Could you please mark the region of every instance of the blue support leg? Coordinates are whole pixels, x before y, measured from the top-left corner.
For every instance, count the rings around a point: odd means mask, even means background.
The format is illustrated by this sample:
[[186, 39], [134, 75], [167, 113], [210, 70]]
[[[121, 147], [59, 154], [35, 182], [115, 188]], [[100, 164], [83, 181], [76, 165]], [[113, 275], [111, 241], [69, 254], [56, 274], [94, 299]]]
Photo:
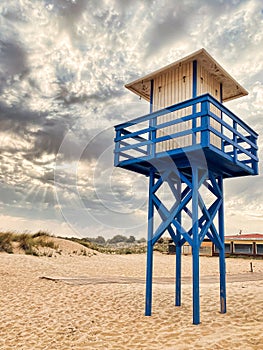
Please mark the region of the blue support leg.
[[176, 292], [175, 305], [177, 306], [181, 306], [181, 246], [177, 244], [176, 247]]
[[[176, 231], [177, 240], [176, 249], [176, 289], [175, 302], [175, 306], [181, 306], [181, 256], [182, 248], [180, 243], [179, 243], [181, 239], [181, 232], [178, 228]], [[181, 201], [181, 197], [182, 185], [180, 180], [177, 184], [177, 194], [176, 199], [178, 203]], [[181, 212], [177, 215], [177, 220], [180, 225], [182, 224], [182, 216]]]
[[192, 267], [193, 279], [193, 324], [198, 325], [200, 322], [200, 303], [199, 280], [199, 245], [198, 226], [199, 222], [198, 221], [198, 169], [195, 165], [192, 168], [192, 183], [193, 187], [192, 206], [192, 228], [193, 236], [192, 257], [192, 261], [193, 269]]
[[199, 282], [199, 248], [193, 245], [192, 249], [193, 269], [193, 324], [197, 325], [198, 324], [200, 323], [200, 301]]
[[222, 244], [222, 249], [219, 250], [219, 260], [220, 280], [220, 312], [222, 313], [226, 313], [226, 279], [225, 258], [225, 254], [224, 233], [224, 215], [223, 194], [223, 179], [221, 176], [218, 181], [221, 192], [222, 199], [222, 203], [219, 209], [219, 234]]
[[145, 316], [151, 316], [152, 308], [152, 280], [153, 260], [153, 246], [151, 241], [148, 241], [147, 252], [147, 263], [146, 282], [146, 295], [145, 312]]
[[148, 216], [148, 233], [147, 252], [147, 256], [146, 279], [146, 293], [145, 312], [145, 316], [151, 316], [152, 306], [152, 282], [153, 260], [153, 241], [152, 243], [154, 224], [153, 226], [154, 216], [154, 212], [153, 197], [154, 175], [154, 170], [152, 169], [150, 173], [149, 182], [149, 193]]

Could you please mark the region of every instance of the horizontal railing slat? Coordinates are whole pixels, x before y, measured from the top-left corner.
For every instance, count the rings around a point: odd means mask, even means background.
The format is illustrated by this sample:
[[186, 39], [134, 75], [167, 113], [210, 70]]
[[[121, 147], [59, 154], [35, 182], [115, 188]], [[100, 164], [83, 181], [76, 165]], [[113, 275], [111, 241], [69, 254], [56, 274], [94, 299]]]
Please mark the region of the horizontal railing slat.
[[[192, 135], [193, 133], [192, 129], [187, 129], [189, 130], [186, 130], [171, 134], [158, 137], [153, 140], [154, 141], [157, 143], [162, 142], [168, 140], [172, 140], [176, 141], [176, 138], [189, 135]], [[204, 130], [204, 128], [202, 127], [194, 128], [195, 132], [199, 132]]]
[[209, 129], [211, 131], [216, 135], [221, 138], [224, 137], [231, 145], [235, 146], [236, 149], [240, 149], [241, 151], [255, 160], [257, 160], [257, 157], [255, 156], [250, 152], [249, 152], [244, 148], [237, 143], [232, 140], [226, 136], [221, 134], [222, 133], [218, 132], [219, 131], [210, 126]]
[[166, 122], [159, 124], [156, 125], [156, 128], [160, 129], [163, 128], [175, 125], [188, 121], [195, 119], [202, 116], [202, 114], [203, 113], [199, 112], [195, 114], [192, 114], [176, 119]]
[[[224, 121], [219, 117], [213, 113], [211, 112], [209, 112], [209, 116], [210, 114], [214, 120], [215, 120], [219, 123], [224, 126], [229, 130], [235, 135], [240, 137], [240, 139], [254, 147], [257, 147], [250, 139], [243, 135], [231, 126]], [[223, 133], [222, 135], [224, 136]], [[239, 143], [241, 142], [240, 140]]]
[[222, 104], [214, 98], [209, 94], [206, 94], [208, 101], [212, 103], [215, 106], [222, 112], [229, 116], [232, 120], [237, 122], [237, 124], [243, 128], [248, 131], [255, 137], [259, 136], [258, 135], [256, 132], [243, 121], [227, 108]]
[[[145, 146], [153, 143], [153, 141], [149, 140], [139, 143], [133, 144], [130, 144], [128, 145], [120, 148], [120, 151], [131, 150], [136, 149], [136, 148]], [[145, 151], [147, 155], [147, 153], [145, 150], [144, 153]]]
[[207, 100], [207, 96], [209, 96], [209, 94], [204, 94], [204, 95], [182, 102], [178, 103], [162, 109], [146, 115], [136, 118], [124, 123], [116, 125], [115, 128], [116, 131], [121, 129], [124, 128], [138, 124], [142, 122], [150, 120], [174, 111], [182, 109], [188, 107], [193, 106], [194, 104], [203, 102]]
[[121, 131], [125, 134], [115, 138], [115, 143], [116, 141], [120, 141], [131, 138], [141, 141], [139, 140], [143, 140], [142, 141], [146, 140], [146, 139], [138, 135], [149, 133], [148, 132], [152, 130], [152, 128], [147, 128], [135, 132], [131, 132], [124, 129]]
[[[196, 137], [197, 133], [201, 133], [200, 140], [198, 143], [202, 147], [210, 147], [212, 151], [216, 149], [209, 141], [209, 135], [212, 133], [217, 136], [222, 140], [222, 147], [217, 149], [228, 159], [232, 159], [233, 162], [242, 164], [251, 170], [256, 172], [258, 159], [257, 154], [258, 149], [257, 142], [258, 134], [232, 112], [209, 94], [205, 94], [170, 106], [154, 112], [115, 126], [116, 133], [115, 142], [115, 164], [120, 163], [120, 157], [126, 158], [129, 163], [134, 159], [150, 159], [155, 156], [159, 157], [166, 152], [165, 147], [160, 147], [156, 153], [156, 145], [169, 140], [176, 141], [178, 138], [193, 135], [192, 141], [185, 146], [175, 145], [174, 152], [178, 148], [184, 148], [184, 152], [190, 151], [196, 143]], [[182, 117], [172, 116], [170, 120], [158, 123], [161, 116], [185, 109], [188, 107], [193, 107], [192, 112]], [[191, 126], [184, 130], [170, 133], [169, 127], [173, 127], [178, 126], [177, 131], [185, 122], [191, 122]], [[212, 112], [211, 107], [212, 105], [220, 111], [221, 117]], [[136, 157], [126, 153], [129, 152], [139, 152], [143, 156]], [[220, 126], [220, 131], [213, 126], [211, 120], [216, 121]], [[236, 157], [243, 154], [250, 159], [241, 160]], [[200, 126], [194, 127], [198, 123], [194, 121], [201, 116]], [[126, 129], [133, 126], [137, 127], [137, 130], [133, 131]], [[233, 123], [231, 124], [223, 119], [227, 117]], [[195, 112], [197, 108], [198, 103], [201, 107], [199, 112]], [[145, 127], [145, 122], [149, 123], [149, 127]], [[227, 151], [227, 147], [232, 147], [232, 150]], [[231, 135], [226, 136], [226, 132]]]

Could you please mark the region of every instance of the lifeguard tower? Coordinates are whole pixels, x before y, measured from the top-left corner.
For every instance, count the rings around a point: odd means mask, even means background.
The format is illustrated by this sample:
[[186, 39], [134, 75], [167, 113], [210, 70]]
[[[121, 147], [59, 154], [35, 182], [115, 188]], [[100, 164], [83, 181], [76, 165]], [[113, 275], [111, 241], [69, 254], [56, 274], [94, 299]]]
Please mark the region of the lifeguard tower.
[[[247, 91], [226, 72], [203, 48], [202, 49], [186, 57], [126, 85], [127, 88], [150, 103], [150, 113], [116, 126], [114, 165], [149, 177], [148, 232], [145, 316], [150, 316], [152, 307], [152, 286], [153, 246], [167, 230], [176, 245], [176, 269], [175, 306], [181, 306], [181, 254], [184, 243], [188, 242], [192, 249], [193, 307], [193, 324], [200, 324], [199, 265], [199, 250], [202, 242], [206, 236], [215, 244], [219, 251], [220, 291], [220, 313], [226, 313], [226, 288], [225, 269], [224, 222], [223, 179], [258, 174], [257, 141], [258, 134], [222, 104], [224, 102], [247, 95]], [[174, 199], [171, 207], [167, 205], [161, 195], [163, 185], [169, 189]]]

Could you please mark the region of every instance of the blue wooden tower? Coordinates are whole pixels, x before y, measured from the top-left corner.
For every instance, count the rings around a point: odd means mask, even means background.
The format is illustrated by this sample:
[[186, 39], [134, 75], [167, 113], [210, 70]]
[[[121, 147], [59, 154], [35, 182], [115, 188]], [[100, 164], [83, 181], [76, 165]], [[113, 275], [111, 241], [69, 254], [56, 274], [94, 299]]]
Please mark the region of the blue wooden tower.
[[[148, 232], [145, 315], [150, 317], [152, 306], [152, 288], [153, 248], [158, 239], [167, 231], [175, 243], [176, 253], [175, 306], [181, 306], [181, 261], [182, 247], [187, 241], [192, 250], [193, 306], [193, 324], [200, 324], [199, 265], [199, 250], [202, 242], [206, 236], [215, 244], [219, 251], [220, 291], [220, 313], [226, 313], [226, 288], [225, 269], [224, 222], [223, 179], [258, 174], [257, 141], [257, 133], [237, 116], [224, 106], [223, 102], [247, 95], [247, 91], [226, 72], [203, 48], [202, 49], [186, 57], [126, 85], [128, 89], [150, 102], [150, 113], [116, 126], [114, 165], [149, 177]], [[162, 195], [162, 186], [170, 191], [173, 198], [172, 204], [168, 205]]]

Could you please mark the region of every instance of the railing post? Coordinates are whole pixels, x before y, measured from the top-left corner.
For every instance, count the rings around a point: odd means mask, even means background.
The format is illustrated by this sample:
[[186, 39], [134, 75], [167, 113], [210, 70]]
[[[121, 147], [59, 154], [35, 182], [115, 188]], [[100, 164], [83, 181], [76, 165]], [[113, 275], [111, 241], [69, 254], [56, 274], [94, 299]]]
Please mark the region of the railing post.
[[[223, 85], [221, 81], [220, 86], [220, 102], [222, 106], [223, 100]], [[224, 153], [224, 151], [225, 146], [223, 138], [221, 138], [221, 149]], [[221, 108], [220, 110], [220, 117], [223, 122], [223, 112]], [[223, 134], [224, 129], [222, 123], [221, 125], [221, 132], [222, 136]]]
[[151, 141], [152, 142], [148, 145], [147, 150], [148, 156], [155, 157], [156, 149], [156, 118], [152, 118], [154, 119], [151, 119], [149, 124], [151, 129], [148, 134], [149, 136], [149, 141]]
[[[194, 99], [197, 95], [197, 62], [195, 59], [193, 62], [193, 83], [192, 92], [192, 96]], [[196, 112], [196, 101], [192, 106], [192, 112], [193, 116], [192, 121], [192, 130], [195, 130], [196, 128], [196, 120], [195, 116]], [[196, 133], [197, 132], [193, 131], [192, 138], [192, 145], [196, 145]]]
[[155, 128], [152, 132], [152, 143], [153, 141], [152, 146], [152, 154], [151, 154], [154, 159], [156, 152], [156, 130]]
[[210, 143], [209, 136], [209, 113], [209, 104], [208, 100], [201, 102], [201, 110], [202, 114], [201, 119], [201, 126], [203, 130], [201, 132], [201, 143], [202, 147], [208, 147]]
[[[258, 174], [259, 173], [258, 168], [258, 162], [253, 159], [252, 160], [252, 168], [255, 174]], [[256, 156], [257, 158], [257, 149], [255, 147], [251, 146], [251, 151], [252, 155]], [[251, 136], [251, 140], [257, 147], [257, 137], [256, 137], [252, 135]]]
[[[237, 161], [237, 147], [235, 145], [237, 142], [237, 137], [236, 133], [235, 134], [234, 132], [233, 139], [234, 144], [233, 147], [233, 159], [235, 164]], [[236, 132], [237, 130], [237, 122], [235, 121], [233, 121], [233, 127], [235, 131]]]
[[120, 147], [120, 143], [119, 139], [121, 135], [121, 130], [116, 130], [115, 146], [114, 155], [114, 166], [117, 166], [119, 163], [119, 157]]
[[[151, 157], [154, 157], [156, 152], [156, 146], [155, 142], [156, 136], [156, 128], [155, 130], [156, 124], [156, 116], [155, 118], [151, 118], [149, 122], [149, 126], [152, 128], [149, 133], [149, 140], [153, 142], [149, 144], [149, 149], [147, 146], [148, 155], [151, 155]], [[153, 105], [154, 87], [154, 81], [152, 78], [151, 82], [150, 93], [150, 113], [154, 112], [153, 111]]]

